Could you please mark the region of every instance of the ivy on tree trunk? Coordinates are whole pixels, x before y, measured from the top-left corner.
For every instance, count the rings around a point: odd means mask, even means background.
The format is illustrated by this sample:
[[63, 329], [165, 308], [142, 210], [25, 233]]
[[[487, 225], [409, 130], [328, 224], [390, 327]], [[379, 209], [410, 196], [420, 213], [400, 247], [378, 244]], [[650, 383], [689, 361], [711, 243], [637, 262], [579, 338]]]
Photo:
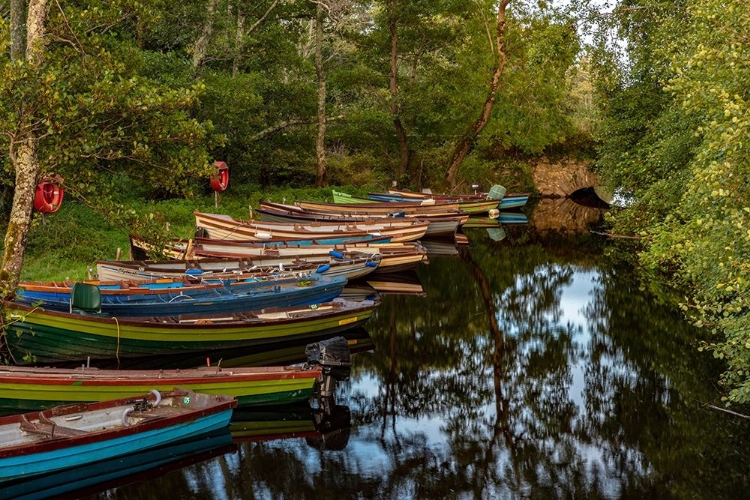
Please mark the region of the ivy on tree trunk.
[[317, 80], [317, 110], [318, 128], [316, 140], [316, 153], [317, 165], [316, 186], [323, 187], [325, 180], [326, 161], [325, 150], [326, 116], [325, 102], [326, 100], [326, 74], [323, 62], [323, 26], [324, 18], [323, 7], [319, 1], [316, 5], [315, 34], [315, 65]]
[[454, 149], [446, 175], [446, 180], [451, 188], [455, 188], [458, 171], [463, 161], [473, 147], [477, 138], [489, 121], [499, 85], [501, 76], [507, 63], [507, 56], [505, 44], [506, 14], [506, 9], [511, 0], [502, 0], [498, 8], [495, 43], [497, 54], [497, 62], [491, 80], [488, 94], [479, 117], [468, 132], [462, 136]]
[[[22, 118], [16, 135], [10, 143], [9, 155], [15, 170], [15, 190], [8, 227], [5, 236], [2, 268], [0, 277], [4, 281], [3, 293], [12, 293], [20, 277], [23, 264], [24, 252], [30, 226], [36, 184], [41, 168], [37, 155], [38, 133], [34, 125], [34, 117], [26, 115]], [[25, 54], [26, 63], [32, 68], [40, 63], [44, 55], [44, 31], [46, 16], [46, 0], [31, 0], [28, 7], [26, 47]], [[11, 32], [16, 28], [12, 25]]]
[[409, 156], [407, 134], [400, 117], [400, 107], [398, 101], [398, 37], [397, 28], [398, 24], [396, 11], [397, 5], [397, 0], [392, 0], [388, 5], [390, 10], [389, 15], [389, 26], [391, 38], [390, 71], [390, 83], [389, 87], [391, 96], [391, 112], [393, 123], [395, 127], [399, 141], [400, 161], [398, 172], [399, 177], [405, 174], [408, 166]]

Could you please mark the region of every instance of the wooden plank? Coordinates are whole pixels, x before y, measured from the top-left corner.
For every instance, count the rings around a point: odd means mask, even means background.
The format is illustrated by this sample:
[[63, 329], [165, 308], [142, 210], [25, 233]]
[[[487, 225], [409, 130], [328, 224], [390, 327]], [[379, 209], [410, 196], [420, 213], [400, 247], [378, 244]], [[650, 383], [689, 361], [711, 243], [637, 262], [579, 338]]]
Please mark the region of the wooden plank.
[[87, 431], [65, 427], [59, 425], [40, 414], [39, 417], [40, 423], [33, 423], [28, 420], [24, 414], [20, 418], [20, 429], [25, 432], [45, 435], [54, 438], [73, 437], [87, 434]]

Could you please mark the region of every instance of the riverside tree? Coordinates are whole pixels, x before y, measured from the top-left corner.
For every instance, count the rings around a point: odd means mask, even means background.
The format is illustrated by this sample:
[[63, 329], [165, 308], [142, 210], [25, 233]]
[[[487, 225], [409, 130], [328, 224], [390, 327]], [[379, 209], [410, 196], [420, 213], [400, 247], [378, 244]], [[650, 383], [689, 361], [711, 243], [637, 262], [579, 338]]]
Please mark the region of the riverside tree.
[[[653, 0], [624, 1], [609, 14], [601, 17], [604, 29], [616, 28], [627, 57], [612, 57], [602, 42], [599, 46], [599, 62], [598, 95], [604, 119], [598, 135], [600, 140], [600, 169], [614, 186], [621, 187], [635, 203], [614, 217], [617, 230], [638, 232], [645, 237], [641, 263], [661, 280], [667, 280], [679, 295], [686, 313], [713, 335], [704, 345], [728, 363], [723, 379], [728, 390], [726, 402], [750, 403], [750, 302], [747, 295], [750, 278], [750, 189], [750, 149], [749, 58], [750, 16], [743, 1], [695, 0], [667, 4]], [[596, 39], [605, 43], [604, 35]]]
[[[27, 236], [31, 222], [35, 186], [45, 174], [62, 175], [67, 193], [98, 209], [112, 221], [129, 227], [140, 217], [117, 203], [116, 196], [128, 178], [151, 189], [184, 194], [191, 192], [194, 178], [209, 176], [208, 146], [212, 143], [210, 123], [202, 123], [190, 117], [190, 111], [196, 104], [200, 86], [170, 88], [140, 74], [145, 65], [142, 53], [137, 50], [137, 26], [147, 24], [155, 12], [137, 2], [89, 2], [85, 7], [42, 0], [31, 0], [27, 7], [25, 51], [12, 47], [20, 27], [3, 21], [0, 27], [0, 38], [3, 44], [0, 59], [0, 147], [8, 153], [5, 168], [14, 173], [15, 191], [5, 241], [1, 278], [6, 291], [13, 290], [20, 275]], [[14, 22], [24, 18], [16, 14], [11, 17]]]

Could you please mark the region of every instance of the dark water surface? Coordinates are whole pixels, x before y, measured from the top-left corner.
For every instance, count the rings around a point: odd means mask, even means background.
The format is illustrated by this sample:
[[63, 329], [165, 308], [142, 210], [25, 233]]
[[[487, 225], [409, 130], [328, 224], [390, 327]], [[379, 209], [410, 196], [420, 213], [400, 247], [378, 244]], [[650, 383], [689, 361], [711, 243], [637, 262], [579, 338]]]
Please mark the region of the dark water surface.
[[[525, 226], [508, 227], [506, 239], [494, 242], [483, 229], [467, 230], [471, 246], [452, 256], [434, 256], [417, 273], [427, 296], [387, 295], [366, 328], [375, 351], [354, 354], [351, 382], [338, 386], [337, 405], [327, 417], [322, 409], [294, 408], [283, 411], [241, 412], [231, 434], [220, 434], [212, 449], [144, 474], [138, 481], [84, 497], [93, 499], [416, 498], [699, 498], [750, 498], [748, 478], [750, 423], [701, 406], [707, 402], [720, 405], [716, 381], [721, 368], [709, 354], [696, 351], [696, 333], [674, 308], [660, 303], [637, 283], [627, 266], [612, 264], [600, 239], [589, 236], [542, 235]], [[158, 460], [156, 452], [144, 454], [139, 463]]]

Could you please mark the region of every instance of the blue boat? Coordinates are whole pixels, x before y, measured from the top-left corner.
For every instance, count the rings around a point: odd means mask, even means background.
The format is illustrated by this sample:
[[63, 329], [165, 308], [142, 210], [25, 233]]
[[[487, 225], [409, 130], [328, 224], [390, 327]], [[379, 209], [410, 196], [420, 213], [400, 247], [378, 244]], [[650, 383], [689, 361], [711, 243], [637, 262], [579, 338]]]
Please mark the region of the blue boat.
[[[137, 287], [133, 294], [104, 294], [94, 285], [87, 285], [94, 288], [90, 293], [100, 296], [99, 302], [84, 309], [112, 316], [169, 316], [193, 313], [203, 314], [240, 312], [258, 310], [268, 307], [285, 307], [318, 303], [330, 301], [340, 294], [347, 282], [346, 277], [313, 274], [302, 278], [292, 277], [252, 281], [247, 280], [203, 290], [195, 296], [190, 294], [190, 289], [182, 289], [178, 292], [171, 291], [156, 294], [138, 293]], [[28, 288], [17, 296], [16, 302], [31, 305], [40, 305], [46, 309], [69, 312], [75, 305], [75, 300], [71, 305], [71, 288], [57, 292], [34, 291]]]
[[445, 203], [459, 203], [460, 209], [467, 210], [465, 206], [482, 201], [501, 199], [496, 208], [502, 210], [523, 207], [528, 201], [529, 193], [506, 193], [502, 186], [496, 185], [489, 192], [482, 195], [471, 194], [457, 195], [436, 195], [394, 190], [390, 190], [385, 193], [368, 193], [369, 200], [379, 201], [396, 202], [424, 202], [424, 200], [433, 199], [436, 204]]
[[518, 194], [514, 193], [510, 193], [505, 195], [500, 202], [497, 208], [501, 210], [507, 209], [523, 207], [528, 202], [529, 194], [525, 193]]
[[197, 436], [228, 426], [236, 400], [230, 397], [201, 394], [185, 390], [177, 389], [160, 395], [156, 390], [146, 396], [95, 403], [57, 407], [42, 412], [0, 417], [0, 482], [45, 475], [58, 471], [110, 459]]

